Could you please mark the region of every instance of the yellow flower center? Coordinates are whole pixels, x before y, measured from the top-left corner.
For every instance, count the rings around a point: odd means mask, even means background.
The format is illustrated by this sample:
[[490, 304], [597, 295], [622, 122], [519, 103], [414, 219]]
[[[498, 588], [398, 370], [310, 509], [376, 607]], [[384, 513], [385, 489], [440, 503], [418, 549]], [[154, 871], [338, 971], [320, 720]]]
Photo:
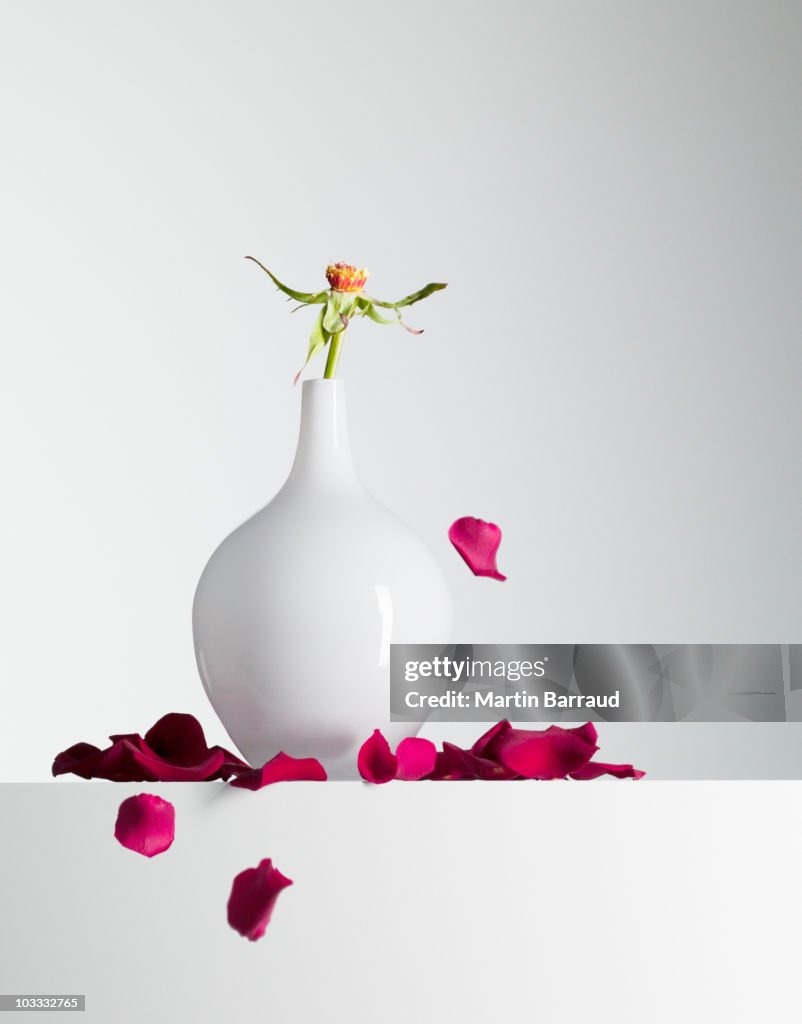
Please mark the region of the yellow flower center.
[[369, 273], [367, 268], [360, 269], [345, 263], [340, 262], [333, 264], [329, 264], [326, 269], [326, 277], [332, 290], [344, 292], [360, 292], [364, 287]]

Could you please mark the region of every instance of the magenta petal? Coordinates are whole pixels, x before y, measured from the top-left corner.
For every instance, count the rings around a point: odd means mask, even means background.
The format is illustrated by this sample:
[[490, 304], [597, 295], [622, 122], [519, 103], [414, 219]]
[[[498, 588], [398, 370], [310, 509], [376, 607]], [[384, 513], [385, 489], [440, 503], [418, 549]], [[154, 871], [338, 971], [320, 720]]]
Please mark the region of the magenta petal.
[[380, 730], [376, 729], [370, 738], [365, 741], [358, 752], [358, 769], [363, 779], [374, 784], [383, 784], [395, 779], [398, 768], [398, 759], [392, 752], [387, 741]]
[[596, 727], [591, 721], [581, 726], [567, 729], [557, 726], [549, 727], [552, 729], [560, 729], [564, 732], [568, 732], [577, 737], [584, 740], [592, 745], [597, 745], [598, 733]]
[[589, 738], [590, 733], [585, 726], [575, 729], [566, 729], [556, 726], [552, 726], [544, 731], [520, 730], [509, 728], [493, 742], [493, 757], [511, 770], [526, 778], [546, 780], [561, 779], [584, 767], [598, 748]]
[[256, 791], [270, 784], [287, 781], [326, 781], [327, 775], [321, 763], [316, 758], [295, 758], [280, 751], [274, 758], [264, 764], [261, 769], [251, 769], [239, 775], [231, 781], [230, 786]]
[[116, 838], [124, 847], [149, 858], [162, 853], [169, 848], [175, 837], [175, 811], [171, 803], [155, 795], [149, 794], [139, 794], [126, 799], [120, 804], [114, 832]]
[[452, 544], [474, 574], [503, 581], [507, 578], [497, 570], [496, 556], [502, 537], [501, 530], [496, 524], [472, 517], [462, 517], [454, 522], [449, 529], [448, 535]]
[[437, 752], [435, 745], [427, 739], [415, 737], [409, 737], [402, 740], [399, 744], [396, 751], [397, 765], [397, 779], [404, 781], [417, 781], [430, 774], [434, 770]]
[[629, 778], [636, 780], [643, 778], [646, 772], [636, 769], [631, 765], [617, 765], [591, 761], [578, 770], [570, 773], [571, 778], [578, 781], [588, 781], [596, 779], [604, 775], [610, 775], [620, 779]]
[[227, 907], [228, 922], [238, 933], [251, 941], [255, 941], [263, 936], [270, 920], [278, 896], [283, 889], [293, 884], [292, 880], [288, 879], [272, 866], [272, 862], [269, 858], [261, 861], [258, 867], [246, 869], [235, 877]]

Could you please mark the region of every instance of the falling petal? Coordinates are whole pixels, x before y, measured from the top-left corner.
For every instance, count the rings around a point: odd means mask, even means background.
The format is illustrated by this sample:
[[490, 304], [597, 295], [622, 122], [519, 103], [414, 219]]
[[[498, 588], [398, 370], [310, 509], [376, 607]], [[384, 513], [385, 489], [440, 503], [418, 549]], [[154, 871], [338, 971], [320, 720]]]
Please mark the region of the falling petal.
[[497, 570], [496, 556], [502, 537], [501, 530], [496, 524], [472, 517], [462, 517], [454, 522], [449, 529], [448, 534], [450, 541], [473, 573], [477, 576], [483, 576], [503, 581], [507, 578]]
[[243, 871], [235, 877], [227, 906], [227, 916], [229, 925], [240, 934], [251, 941], [255, 941], [262, 937], [270, 920], [278, 897], [282, 890], [294, 883], [272, 865], [270, 858], [262, 860], [256, 868], [250, 868]]
[[128, 849], [150, 858], [166, 851], [172, 844], [175, 834], [175, 811], [172, 803], [152, 794], [139, 794], [126, 799], [120, 804], [114, 833], [117, 840]]

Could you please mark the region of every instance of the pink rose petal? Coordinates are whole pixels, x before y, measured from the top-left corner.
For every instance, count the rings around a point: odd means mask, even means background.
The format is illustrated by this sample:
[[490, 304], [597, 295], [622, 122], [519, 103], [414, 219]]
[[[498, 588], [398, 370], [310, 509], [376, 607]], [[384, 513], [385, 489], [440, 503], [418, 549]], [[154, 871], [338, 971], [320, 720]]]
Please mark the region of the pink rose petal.
[[175, 814], [174, 807], [170, 802], [152, 794], [139, 794], [126, 799], [120, 804], [114, 832], [116, 838], [124, 847], [149, 858], [162, 853], [170, 847], [174, 839], [175, 831]]
[[437, 752], [434, 744], [427, 739], [415, 737], [408, 737], [401, 741], [396, 749], [397, 767], [396, 778], [403, 781], [417, 781], [428, 775], [434, 770]]
[[239, 775], [230, 782], [231, 786], [255, 791], [274, 783], [289, 781], [327, 781], [327, 774], [321, 763], [316, 758], [295, 758], [280, 751], [276, 756], [267, 762], [259, 769], [252, 769]]
[[262, 937], [271, 918], [278, 896], [283, 889], [293, 884], [292, 880], [285, 877], [273, 866], [270, 858], [261, 861], [258, 867], [246, 869], [235, 877], [227, 907], [228, 924], [241, 935], [254, 942]]
[[496, 524], [472, 517], [462, 517], [454, 522], [449, 529], [448, 535], [451, 542], [475, 576], [489, 577], [503, 582], [507, 578], [497, 570], [496, 556], [502, 537], [501, 530]]
[[628, 764], [618, 765], [591, 761], [581, 768], [569, 774], [572, 779], [580, 781], [588, 781], [596, 779], [604, 775], [609, 775], [620, 779], [629, 778], [636, 780], [643, 778], [646, 773]]
[[378, 784], [383, 784], [395, 779], [398, 769], [398, 759], [392, 752], [386, 739], [380, 730], [376, 729], [370, 738], [365, 741], [358, 752], [358, 769], [362, 778], [371, 783]]

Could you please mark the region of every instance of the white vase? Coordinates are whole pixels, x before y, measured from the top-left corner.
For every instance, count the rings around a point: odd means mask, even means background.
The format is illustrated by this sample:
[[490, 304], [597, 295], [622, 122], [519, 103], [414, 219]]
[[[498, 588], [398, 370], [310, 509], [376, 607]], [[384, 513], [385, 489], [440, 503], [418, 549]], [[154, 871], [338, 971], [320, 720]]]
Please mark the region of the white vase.
[[343, 381], [314, 379], [303, 384], [300, 432], [295, 460], [287, 482], [271, 502], [232, 533], [213, 553], [198, 584], [193, 607], [193, 630], [197, 663], [206, 693], [236, 746], [251, 764], [259, 766], [281, 750], [293, 756], [315, 756], [325, 765], [330, 778], [357, 778], [357, 749], [375, 728], [381, 728], [392, 744], [418, 730], [417, 723], [390, 723], [390, 642], [448, 643], [453, 613], [447, 585], [435, 557], [418, 537], [368, 493], [354, 471], [349, 446]]

